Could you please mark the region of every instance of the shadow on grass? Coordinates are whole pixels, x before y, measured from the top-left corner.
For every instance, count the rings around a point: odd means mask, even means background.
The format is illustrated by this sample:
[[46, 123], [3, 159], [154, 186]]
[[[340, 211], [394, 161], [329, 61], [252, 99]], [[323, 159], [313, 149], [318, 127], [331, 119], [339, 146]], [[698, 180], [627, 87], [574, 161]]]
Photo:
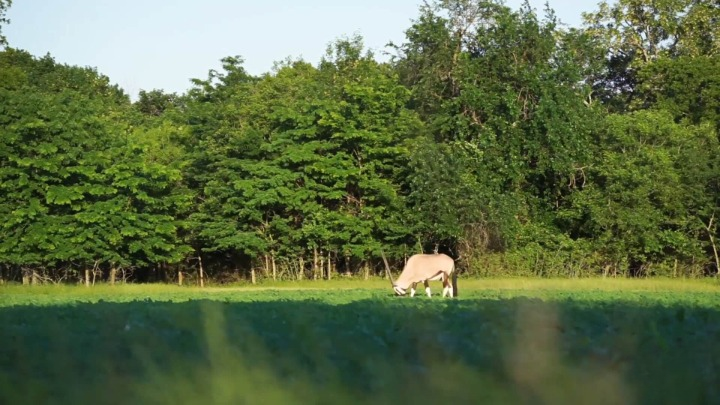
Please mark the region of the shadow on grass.
[[175, 303], [150, 301], [83, 303], [46, 307], [20, 306], [0, 308], [0, 403], [86, 404], [143, 403], [161, 404], [292, 403], [439, 403], [547, 403], [551, 404], [698, 403], [720, 403], [720, 312], [717, 308], [610, 301], [605, 302], [549, 301], [528, 298], [444, 300], [410, 300], [382, 298], [331, 305], [319, 300], [224, 302], [204, 300]]

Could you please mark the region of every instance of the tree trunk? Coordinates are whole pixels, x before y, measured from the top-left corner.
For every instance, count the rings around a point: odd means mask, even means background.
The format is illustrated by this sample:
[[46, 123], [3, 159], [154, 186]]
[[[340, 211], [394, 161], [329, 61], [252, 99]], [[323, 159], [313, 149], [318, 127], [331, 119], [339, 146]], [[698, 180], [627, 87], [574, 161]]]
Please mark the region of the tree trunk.
[[31, 279], [31, 283], [32, 285], [36, 285], [39, 284], [38, 281], [39, 278], [36, 270], [34, 269], [33, 268]]
[[715, 243], [714, 236], [712, 230], [712, 226], [714, 219], [714, 212], [706, 227], [709, 237], [713, 250], [715, 261], [717, 274], [720, 275], [720, 259], [717, 248]]
[[30, 283], [29, 271], [26, 269], [22, 269], [22, 284], [25, 285], [29, 285]]
[[251, 282], [254, 286], [256, 283], [256, 272], [254, 267], [251, 267]]
[[317, 280], [318, 266], [318, 252], [317, 247], [313, 247], [313, 280]]
[[265, 278], [268, 278], [269, 277], [270, 267], [270, 260], [268, 255], [264, 253], [263, 258], [263, 274]]
[[304, 259], [302, 255], [299, 258], [299, 265], [298, 280], [303, 280], [304, 274]]
[[333, 263], [331, 259], [331, 253], [332, 252], [328, 251], [328, 261], [327, 274], [327, 278], [329, 281], [332, 277], [332, 271]]
[[199, 270], [198, 268], [199, 274], [199, 284], [202, 289], [204, 286], [204, 273], [201, 256], [198, 256]]
[[179, 269], [177, 274], [178, 276], [178, 285], [181, 286], [183, 285], [183, 272], [180, 270]]
[[274, 253], [275, 252], [271, 253], [271, 257], [272, 275], [273, 281], [276, 281], [277, 279], [277, 269], [275, 257]]
[[319, 266], [320, 271], [319, 278], [322, 279], [324, 278], [325, 266], [325, 257], [322, 253], [320, 256], [320, 268]]
[[85, 285], [86, 287], [90, 287], [90, 271], [89, 269], [85, 269], [84, 274], [85, 281]]
[[364, 280], [368, 280], [369, 278], [369, 264], [367, 260], [366, 260], [363, 267], [364, 269]]
[[110, 283], [111, 285], [115, 285], [116, 279], [116, 275], [117, 271], [115, 267], [112, 267], [110, 271]]

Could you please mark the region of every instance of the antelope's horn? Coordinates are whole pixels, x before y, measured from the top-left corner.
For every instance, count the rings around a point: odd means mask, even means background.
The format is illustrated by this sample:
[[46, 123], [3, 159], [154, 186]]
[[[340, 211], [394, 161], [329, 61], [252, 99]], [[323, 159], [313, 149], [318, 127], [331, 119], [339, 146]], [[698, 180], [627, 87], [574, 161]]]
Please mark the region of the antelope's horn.
[[391, 273], [389, 265], [387, 260], [385, 256], [383, 251], [381, 249], [381, 255], [385, 266], [386, 272], [390, 280], [393, 287], [395, 286], [395, 283]]

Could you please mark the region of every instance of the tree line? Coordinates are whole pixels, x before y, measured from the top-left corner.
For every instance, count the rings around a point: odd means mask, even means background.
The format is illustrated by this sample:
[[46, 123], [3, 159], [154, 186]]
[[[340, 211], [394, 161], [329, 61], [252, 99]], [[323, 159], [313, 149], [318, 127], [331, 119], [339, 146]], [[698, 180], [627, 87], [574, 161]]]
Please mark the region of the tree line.
[[[50, 55], [38, 57], [6, 45], [0, 56], [0, 278], [24, 282], [165, 281], [192, 278], [191, 282], [314, 278], [380, 274], [382, 251], [398, 266], [412, 253], [439, 251], [449, 253], [470, 276], [517, 275], [558, 276], [707, 276], [719, 273], [718, 237], [720, 93], [720, 5], [708, 0], [619, 0], [584, 15], [583, 27], [565, 27], [548, 7], [540, 15], [526, 3], [516, 11], [495, 0], [439, 0], [421, 5], [401, 44], [390, 44], [392, 58], [382, 63], [364, 46], [360, 36], [335, 40], [317, 65], [291, 58], [277, 64], [273, 71], [255, 77], [244, 70], [241, 56], [230, 56], [182, 94], [142, 90], [136, 102], [95, 69], [57, 63]], [[10, 1], [0, 1], [0, 27]]]

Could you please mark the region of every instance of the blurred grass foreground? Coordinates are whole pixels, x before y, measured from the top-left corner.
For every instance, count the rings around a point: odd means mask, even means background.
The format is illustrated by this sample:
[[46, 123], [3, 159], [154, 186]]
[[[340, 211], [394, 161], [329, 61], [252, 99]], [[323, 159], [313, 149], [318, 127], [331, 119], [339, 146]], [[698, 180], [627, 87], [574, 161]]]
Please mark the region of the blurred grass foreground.
[[122, 286], [87, 289], [72, 287], [0, 287], [0, 404], [268, 404], [435, 403], [564, 404], [720, 404], [720, 288], [717, 281], [701, 282], [668, 281], [596, 282], [493, 280], [462, 285], [460, 299], [394, 298], [388, 288], [360, 283], [326, 284], [320, 289], [276, 285], [269, 288], [200, 289], [147, 286]]

